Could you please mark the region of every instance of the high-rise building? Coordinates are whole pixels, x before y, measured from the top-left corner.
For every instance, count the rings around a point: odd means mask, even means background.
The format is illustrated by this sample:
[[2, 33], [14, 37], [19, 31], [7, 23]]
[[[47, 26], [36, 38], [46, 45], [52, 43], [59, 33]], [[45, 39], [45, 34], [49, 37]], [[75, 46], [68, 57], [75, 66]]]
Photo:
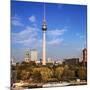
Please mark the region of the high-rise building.
[[36, 49], [32, 49], [25, 52], [25, 62], [35, 61], [36, 62], [38, 58], [38, 55], [36, 54], [38, 54]]
[[68, 59], [64, 59], [64, 62], [62, 63], [69, 65], [78, 65], [79, 63], [79, 58], [72, 58]]
[[44, 18], [42, 27], [43, 35], [43, 45], [42, 58], [42, 65], [46, 65], [46, 33], [47, 27], [46, 22], [45, 9], [45, 2], [44, 5]]
[[24, 61], [26, 62], [30, 62], [30, 51], [28, 49], [25, 53], [25, 57]]
[[32, 49], [31, 51], [30, 49], [30, 57], [31, 61], [35, 61], [35, 64], [37, 62], [38, 58], [38, 53], [36, 49]]
[[87, 49], [85, 47], [83, 50], [83, 63], [86, 63], [87, 61]]

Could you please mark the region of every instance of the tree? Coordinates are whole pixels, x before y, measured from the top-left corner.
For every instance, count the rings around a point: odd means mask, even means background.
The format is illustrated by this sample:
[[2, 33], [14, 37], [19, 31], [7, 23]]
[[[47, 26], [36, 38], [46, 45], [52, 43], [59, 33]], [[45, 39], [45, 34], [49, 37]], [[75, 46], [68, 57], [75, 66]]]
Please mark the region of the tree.
[[36, 82], [41, 82], [42, 81], [42, 77], [40, 71], [34, 69], [34, 70], [31, 77], [32, 77], [33, 81]]
[[16, 70], [16, 78], [17, 80], [21, 80], [21, 70]]
[[52, 70], [47, 67], [42, 67], [40, 71], [40, 72], [42, 76], [42, 80], [45, 82], [47, 82], [49, 78], [51, 78], [53, 74]]
[[62, 77], [64, 69], [63, 67], [57, 67], [55, 70], [55, 77], [60, 81]]
[[64, 70], [63, 76], [63, 80], [68, 80], [68, 81], [75, 78], [75, 71], [71, 69], [70, 69], [68, 65], [65, 65]]
[[78, 71], [78, 75], [81, 80], [86, 80], [87, 78], [87, 71], [85, 67], [81, 66]]
[[25, 80], [29, 79], [30, 75], [30, 73], [25, 70], [22, 70], [20, 76], [21, 76], [21, 80]]
[[[51, 79], [53, 72], [52, 74], [52, 70], [47, 67], [40, 67], [38, 68], [34, 68], [33, 71], [32, 77], [35, 77], [33, 78], [36, 82], [37, 78], [38, 79], [41, 81], [42, 80], [43, 82], [47, 82], [50, 77]], [[40, 78], [38, 78], [38, 77], [39, 77]], [[36, 79], [36, 80], [35, 80], [35, 79]], [[41, 79], [41, 80], [40, 80], [40, 79]]]

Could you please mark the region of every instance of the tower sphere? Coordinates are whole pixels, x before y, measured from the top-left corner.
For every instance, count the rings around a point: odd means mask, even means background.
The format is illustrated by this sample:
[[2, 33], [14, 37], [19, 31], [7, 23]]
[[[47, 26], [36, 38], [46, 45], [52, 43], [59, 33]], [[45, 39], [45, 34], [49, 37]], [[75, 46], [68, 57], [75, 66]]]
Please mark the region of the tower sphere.
[[46, 21], [44, 21], [42, 28], [43, 31], [46, 31], [47, 29]]

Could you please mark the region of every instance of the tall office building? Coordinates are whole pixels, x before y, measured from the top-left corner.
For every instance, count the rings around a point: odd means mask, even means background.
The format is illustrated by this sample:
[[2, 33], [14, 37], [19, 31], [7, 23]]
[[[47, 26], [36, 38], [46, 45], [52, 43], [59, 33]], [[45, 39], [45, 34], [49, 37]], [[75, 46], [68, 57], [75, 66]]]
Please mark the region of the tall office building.
[[87, 49], [85, 47], [83, 50], [83, 63], [86, 63], [87, 61]]
[[25, 53], [25, 56], [24, 61], [26, 62], [30, 62], [30, 51], [28, 49]]
[[37, 63], [38, 57], [38, 53], [36, 49], [31, 49], [30, 52], [30, 57], [31, 61], [35, 61], [35, 63]]
[[25, 52], [25, 60], [24, 61], [26, 62], [35, 61], [36, 64], [38, 57], [38, 53], [36, 49], [32, 49]]
[[42, 27], [43, 35], [43, 43], [42, 50], [43, 48], [42, 55], [42, 65], [46, 65], [46, 32], [47, 28], [46, 21], [45, 8], [45, 2], [44, 5], [44, 18]]

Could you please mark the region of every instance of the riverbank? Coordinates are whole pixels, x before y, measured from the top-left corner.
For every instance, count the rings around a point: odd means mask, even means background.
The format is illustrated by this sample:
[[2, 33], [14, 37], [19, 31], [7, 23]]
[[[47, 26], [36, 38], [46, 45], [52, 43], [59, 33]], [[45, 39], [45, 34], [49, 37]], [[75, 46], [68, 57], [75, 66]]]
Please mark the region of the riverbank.
[[83, 85], [87, 85], [87, 82], [63, 82], [61, 83], [55, 82], [51, 83], [45, 83], [47, 84], [39, 83], [33, 83], [29, 84], [31, 83], [25, 84], [21, 85], [23, 86], [18, 86], [12, 87], [12, 89], [10, 90], [24, 90], [22, 89], [26, 90], [25, 89], [38, 88], [44, 88], [55, 87], [59, 87], [70, 86], [74, 86]]

